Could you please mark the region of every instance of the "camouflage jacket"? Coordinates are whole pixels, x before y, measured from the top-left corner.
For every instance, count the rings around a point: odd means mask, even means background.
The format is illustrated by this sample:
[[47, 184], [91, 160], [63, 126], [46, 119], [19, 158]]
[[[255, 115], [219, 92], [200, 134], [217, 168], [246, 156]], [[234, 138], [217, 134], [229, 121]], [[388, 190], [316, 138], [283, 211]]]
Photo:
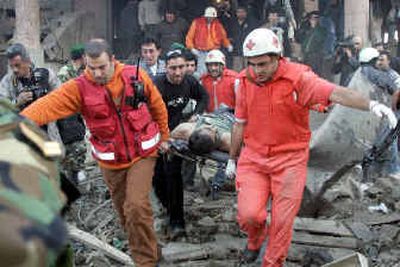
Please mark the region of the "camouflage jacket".
[[1, 148], [0, 153], [0, 260], [2, 266], [54, 266], [55, 260], [67, 241], [67, 233], [65, 225], [59, 213], [64, 205], [66, 200], [64, 195], [61, 191], [58, 173], [58, 165], [54, 158], [45, 157], [43, 152], [48, 153], [56, 152], [53, 156], [59, 154], [59, 150], [38, 127], [18, 115], [6, 101], [0, 101], [0, 144]]
[[204, 114], [200, 115], [197, 119], [196, 125], [196, 129], [200, 128], [204, 126], [210, 126], [215, 127], [220, 134], [225, 133], [230, 133], [235, 119], [233, 114], [227, 111], [223, 112], [216, 112]]
[[78, 77], [83, 71], [83, 68], [77, 69], [71, 64], [67, 64], [62, 67], [57, 74], [58, 77], [62, 84], [63, 83], [64, 83], [71, 79]]

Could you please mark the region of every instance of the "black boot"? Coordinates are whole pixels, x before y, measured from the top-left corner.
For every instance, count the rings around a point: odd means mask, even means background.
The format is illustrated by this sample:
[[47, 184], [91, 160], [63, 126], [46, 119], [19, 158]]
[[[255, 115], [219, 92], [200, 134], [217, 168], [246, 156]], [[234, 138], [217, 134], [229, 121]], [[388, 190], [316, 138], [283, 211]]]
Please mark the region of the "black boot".
[[241, 258], [241, 262], [244, 263], [248, 264], [254, 262], [258, 257], [260, 250], [260, 249], [255, 250], [251, 250], [247, 248], [247, 245], [245, 249], [242, 253]]

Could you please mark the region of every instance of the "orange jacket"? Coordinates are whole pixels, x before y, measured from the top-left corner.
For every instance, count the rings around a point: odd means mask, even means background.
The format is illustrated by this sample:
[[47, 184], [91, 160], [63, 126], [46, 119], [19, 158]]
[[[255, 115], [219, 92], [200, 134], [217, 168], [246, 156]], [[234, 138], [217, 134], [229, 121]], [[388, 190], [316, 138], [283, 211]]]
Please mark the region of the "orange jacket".
[[237, 119], [246, 121], [244, 132], [244, 142], [247, 147], [263, 155], [268, 155], [285, 151], [291, 151], [303, 149], [308, 147], [311, 134], [309, 126], [309, 108], [317, 104], [330, 105], [329, 97], [335, 86], [335, 85], [328, 82], [320, 78], [312, 72], [308, 66], [289, 62], [284, 59], [281, 59], [277, 70], [273, 77], [268, 81], [260, 85], [253, 82], [249, 77], [254, 78], [254, 73], [251, 68], [247, 68], [239, 74], [240, 82], [236, 103], [235, 115]]
[[[34, 102], [21, 112], [22, 115], [32, 120], [38, 124], [43, 125], [56, 120], [67, 117], [82, 110], [82, 101], [77, 82], [73, 79], [61, 85], [58, 89], [54, 90], [50, 93]], [[148, 104], [150, 112], [154, 120], [159, 126], [162, 140], [165, 141], [169, 138], [168, 117], [166, 108], [161, 96], [149, 77], [145, 72], [141, 71], [140, 76], [145, 86], [145, 92], [148, 98]], [[113, 77], [106, 85], [110, 92], [113, 99], [117, 101], [122, 95], [124, 84], [122, 77], [123, 64], [115, 61], [115, 69]], [[140, 159], [138, 156], [129, 163], [121, 164], [107, 164], [99, 161], [100, 166], [110, 169], [118, 169], [127, 168]], [[83, 74], [87, 79], [93, 81], [93, 78], [87, 69]], [[157, 156], [156, 152], [151, 156]]]
[[201, 17], [193, 20], [193, 21], [186, 36], [186, 46], [189, 50], [194, 48], [203, 51], [208, 51], [221, 48], [221, 46], [227, 47], [231, 45], [226, 32], [223, 26], [217, 18], [213, 20], [210, 25], [207, 24], [207, 20], [205, 17]]
[[201, 82], [203, 86], [207, 91], [209, 95], [210, 99], [208, 107], [206, 112], [212, 112], [216, 109], [222, 104], [224, 104], [233, 109], [235, 108], [235, 93], [237, 85], [236, 80], [238, 74], [234, 71], [225, 68], [223, 72], [221, 77], [215, 79], [207, 73], [201, 77]]

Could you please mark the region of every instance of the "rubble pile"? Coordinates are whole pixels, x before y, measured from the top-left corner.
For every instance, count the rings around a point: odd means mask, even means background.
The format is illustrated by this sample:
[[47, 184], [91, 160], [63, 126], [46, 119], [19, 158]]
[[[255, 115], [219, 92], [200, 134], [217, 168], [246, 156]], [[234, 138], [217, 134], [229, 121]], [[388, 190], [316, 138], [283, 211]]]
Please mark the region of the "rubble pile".
[[[332, 207], [318, 218], [297, 218], [294, 227], [293, 240], [285, 267], [313, 266], [320, 266], [357, 252], [367, 257], [371, 266], [400, 266], [400, 181], [384, 177], [377, 179], [374, 184], [357, 193], [360, 189], [354, 176], [351, 172], [336, 185], [327, 191], [324, 197]], [[163, 263], [159, 266], [240, 266], [240, 251], [245, 247], [246, 241], [236, 222], [236, 196], [234, 192], [220, 191], [216, 200], [204, 195], [204, 182], [198, 182], [191, 189], [185, 191], [185, 199], [186, 237], [173, 241], [169, 239], [166, 223], [157, 228], [160, 242], [163, 247]], [[128, 243], [112, 206], [109, 194], [97, 167], [93, 165], [87, 168], [87, 179], [79, 185], [83, 195], [73, 206], [68, 215], [68, 221], [82, 230], [91, 234], [106, 243], [129, 255]], [[94, 249], [79, 242], [73, 241], [76, 266], [124, 266], [123, 264], [104, 255], [102, 251]], [[256, 263], [247, 266], [260, 266], [261, 256]]]

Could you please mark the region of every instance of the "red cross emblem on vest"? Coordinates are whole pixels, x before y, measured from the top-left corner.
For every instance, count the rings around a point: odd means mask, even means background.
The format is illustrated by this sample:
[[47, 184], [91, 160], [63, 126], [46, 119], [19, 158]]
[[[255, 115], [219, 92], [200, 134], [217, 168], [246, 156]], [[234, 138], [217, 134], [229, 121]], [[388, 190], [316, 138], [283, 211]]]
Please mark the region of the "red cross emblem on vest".
[[252, 50], [254, 48], [255, 44], [251, 38], [246, 44], [246, 48], [249, 48], [247, 49]]

